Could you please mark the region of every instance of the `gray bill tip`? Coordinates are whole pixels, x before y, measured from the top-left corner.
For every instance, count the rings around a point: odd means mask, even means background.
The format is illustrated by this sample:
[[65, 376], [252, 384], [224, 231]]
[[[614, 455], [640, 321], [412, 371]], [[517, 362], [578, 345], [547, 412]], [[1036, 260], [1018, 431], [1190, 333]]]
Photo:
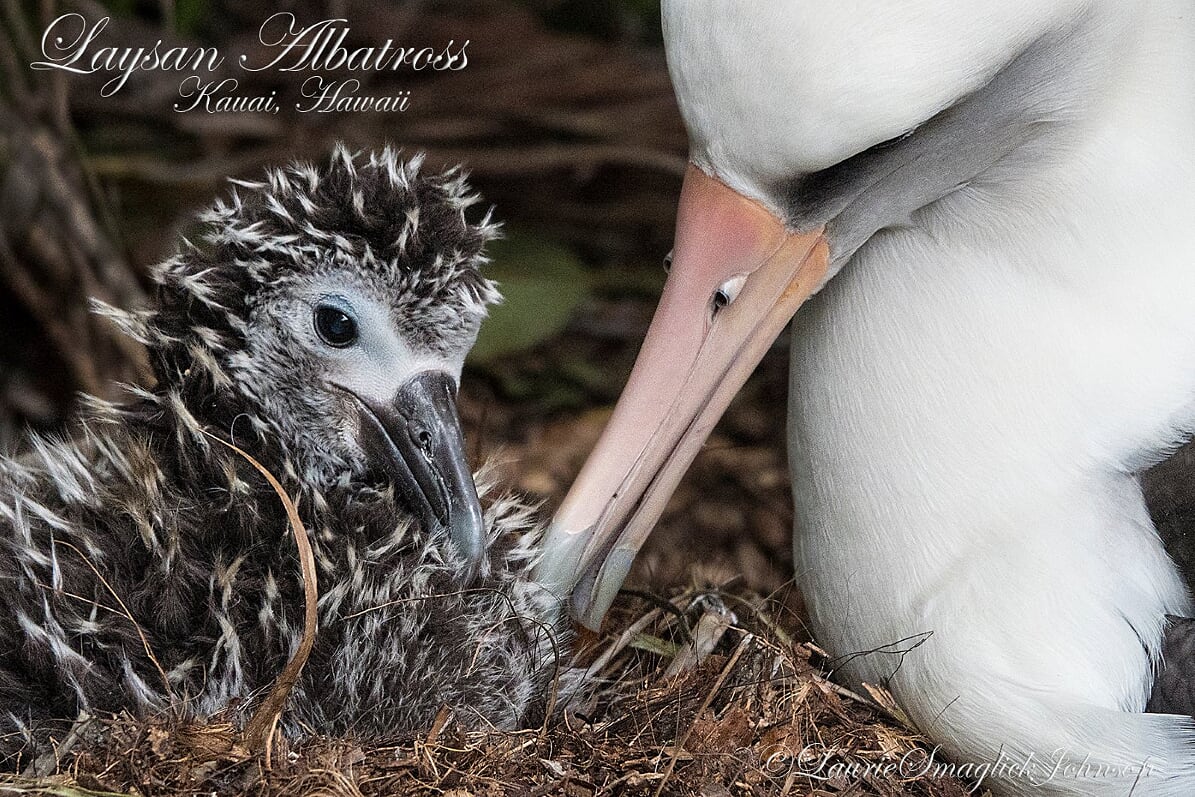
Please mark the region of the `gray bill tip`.
[[566, 599], [577, 584], [582, 574], [583, 559], [586, 547], [592, 536], [591, 531], [571, 532], [554, 523], [547, 532], [542, 548], [542, 556], [533, 573], [533, 579], [562, 602]]
[[610, 552], [605, 561], [598, 566], [592, 576], [584, 577], [573, 594], [572, 603], [572, 616], [578, 623], [595, 632], [600, 630], [603, 621], [629, 574], [635, 558], [635, 552], [617, 549]]
[[464, 561], [460, 577], [467, 584], [482, 572], [485, 563], [487, 532], [484, 516], [468, 462], [455, 401], [455, 380], [443, 371], [426, 371], [415, 375], [402, 386], [391, 402], [381, 406], [355, 395], [364, 409], [362, 423], [366, 453], [391, 479], [425, 527], [445, 532]]

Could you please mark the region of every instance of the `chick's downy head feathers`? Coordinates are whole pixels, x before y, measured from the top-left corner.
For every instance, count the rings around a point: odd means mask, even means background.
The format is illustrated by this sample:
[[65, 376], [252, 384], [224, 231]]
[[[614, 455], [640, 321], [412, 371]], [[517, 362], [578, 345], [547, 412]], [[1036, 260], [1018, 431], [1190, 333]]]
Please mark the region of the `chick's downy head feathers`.
[[372, 413], [364, 408], [391, 407], [403, 385], [420, 373], [442, 374], [451, 391], [489, 304], [499, 299], [495, 285], [482, 275], [485, 244], [497, 235], [488, 213], [471, 222], [468, 211], [479, 201], [458, 169], [432, 174], [422, 172], [422, 155], [405, 161], [390, 147], [362, 157], [339, 146], [323, 167], [302, 162], [270, 171], [258, 182], [236, 181], [230, 194], [199, 216], [206, 228], [200, 245], [189, 244], [155, 271], [159, 307], [141, 317], [134, 332], [147, 344], [160, 386], [181, 396], [193, 413], [220, 406], [205, 422], [236, 425], [229, 432], [255, 431], [278, 438], [295, 464], [316, 481], [327, 481], [370, 465], [362, 428]]

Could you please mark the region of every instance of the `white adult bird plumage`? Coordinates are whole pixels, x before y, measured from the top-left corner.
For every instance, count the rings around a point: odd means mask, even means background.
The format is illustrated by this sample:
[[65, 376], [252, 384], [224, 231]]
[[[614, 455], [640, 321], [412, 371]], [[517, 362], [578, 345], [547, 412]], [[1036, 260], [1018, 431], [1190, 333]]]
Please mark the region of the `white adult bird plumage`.
[[993, 765], [986, 782], [1009, 794], [1195, 794], [1195, 726], [1189, 717], [1143, 713], [1157, 671], [1167, 615], [1189, 615], [1192, 599], [1149, 519], [1136, 476], [1195, 430], [1195, 8], [1189, 0], [1011, 0], [1001, 3], [901, 0], [880, 4], [814, 0], [664, 0], [663, 23], [670, 70], [691, 141], [691, 163], [682, 192], [674, 262], [659, 310], [616, 414], [555, 520], [539, 578], [572, 597], [579, 618], [598, 622], [669, 494], [726, 404], [798, 303], [816, 293], [794, 320], [788, 433], [796, 515], [795, 564], [818, 641], [838, 657], [846, 680], [885, 684], [917, 725], [957, 760]]

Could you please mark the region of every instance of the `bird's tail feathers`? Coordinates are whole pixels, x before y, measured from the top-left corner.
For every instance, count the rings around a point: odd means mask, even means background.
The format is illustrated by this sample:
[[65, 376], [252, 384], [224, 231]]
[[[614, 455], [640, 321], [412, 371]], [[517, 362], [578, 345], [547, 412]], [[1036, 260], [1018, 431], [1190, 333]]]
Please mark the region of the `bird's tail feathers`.
[[[1025, 707], [1032, 713], [992, 712], [988, 722], [1009, 723], [982, 736], [986, 742], [998, 745], [994, 750], [952, 749], [954, 772], [999, 794], [1041, 797], [1188, 797], [1195, 794], [1195, 719], [1186, 716], [1134, 713], [1052, 700]], [[948, 733], [932, 735], [949, 739]]]

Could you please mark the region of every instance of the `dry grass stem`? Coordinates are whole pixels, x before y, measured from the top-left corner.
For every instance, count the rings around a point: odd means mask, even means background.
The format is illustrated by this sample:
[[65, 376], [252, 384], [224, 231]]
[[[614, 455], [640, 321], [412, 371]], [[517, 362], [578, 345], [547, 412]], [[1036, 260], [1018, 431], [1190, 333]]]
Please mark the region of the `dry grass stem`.
[[266, 749], [268, 761], [275, 728], [285, 704], [305, 665], [314, 644], [317, 630], [318, 588], [314, 558], [306, 530], [293, 501], [273, 474], [252, 456], [234, 444], [205, 431], [204, 434], [236, 452], [262, 474], [283, 503], [299, 554], [305, 599], [304, 630], [297, 650], [278, 677], [270, 691], [246, 725], [245, 738], [252, 749]]

